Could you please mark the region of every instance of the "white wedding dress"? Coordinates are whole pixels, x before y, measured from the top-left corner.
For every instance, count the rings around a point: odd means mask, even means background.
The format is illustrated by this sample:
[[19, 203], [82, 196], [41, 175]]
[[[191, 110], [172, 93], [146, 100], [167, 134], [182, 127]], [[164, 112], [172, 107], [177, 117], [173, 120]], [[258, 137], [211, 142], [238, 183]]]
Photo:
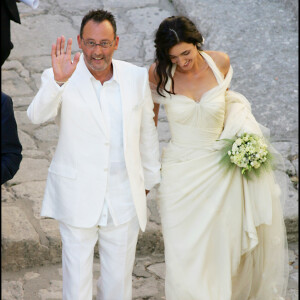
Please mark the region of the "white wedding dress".
[[[242, 132], [262, 133], [260, 127], [252, 115], [249, 102], [240, 94], [228, 90], [233, 71], [231, 67], [225, 79], [210, 56], [204, 52], [200, 52], [215, 75], [218, 85], [205, 93], [198, 103], [183, 95], [170, 95], [165, 93], [166, 97], [161, 97], [152, 89], [154, 102], [163, 104], [167, 115], [171, 134], [171, 140], [162, 155], [162, 180], [158, 192], [158, 205], [160, 213], [165, 247], [166, 275], [165, 284], [166, 300], [263, 300], [284, 299], [288, 276], [288, 264], [286, 236], [280, 199], [281, 193], [272, 171], [268, 173], [262, 173], [260, 177], [248, 181], [242, 176], [239, 167], [228, 170], [222, 167], [220, 163], [222, 143], [216, 139], [231, 138], [236, 134]], [[166, 87], [170, 90], [171, 80], [169, 80]], [[172, 76], [177, 66], [172, 66]]]

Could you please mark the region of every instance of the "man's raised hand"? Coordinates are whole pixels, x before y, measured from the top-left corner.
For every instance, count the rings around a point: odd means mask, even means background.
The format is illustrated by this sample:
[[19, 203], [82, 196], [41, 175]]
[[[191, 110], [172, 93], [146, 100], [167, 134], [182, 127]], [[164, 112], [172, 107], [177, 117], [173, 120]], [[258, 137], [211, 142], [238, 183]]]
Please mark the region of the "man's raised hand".
[[52, 44], [51, 56], [52, 60], [52, 64], [54, 75], [54, 77], [55, 81], [60, 82], [66, 82], [71, 76], [75, 70], [79, 60], [80, 54], [79, 52], [76, 53], [72, 63], [71, 57], [71, 53], [72, 39], [70, 38], [68, 39], [67, 44], [66, 51], [64, 50], [65, 44], [65, 38], [66, 37], [62, 36], [57, 38], [56, 45]]

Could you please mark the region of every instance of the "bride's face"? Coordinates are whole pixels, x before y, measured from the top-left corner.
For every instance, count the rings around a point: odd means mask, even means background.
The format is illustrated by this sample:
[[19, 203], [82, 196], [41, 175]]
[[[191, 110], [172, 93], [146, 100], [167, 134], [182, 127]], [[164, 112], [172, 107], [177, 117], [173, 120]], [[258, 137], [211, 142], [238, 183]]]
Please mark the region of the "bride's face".
[[194, 44], [184, 42], [180, 42], [169, 50], [169, 56], [172, 63], [177, 64], [177, 68], [178, 66], [183, 71], [187, 71], [191, 69], [194, 65], [198, 56], [199, 56], [198, 50]]

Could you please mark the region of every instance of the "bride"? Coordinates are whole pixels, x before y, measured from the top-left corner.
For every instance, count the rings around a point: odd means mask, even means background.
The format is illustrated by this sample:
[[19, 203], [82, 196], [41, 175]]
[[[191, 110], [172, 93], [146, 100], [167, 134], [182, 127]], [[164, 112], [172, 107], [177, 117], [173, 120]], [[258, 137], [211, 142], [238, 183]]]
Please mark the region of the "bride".
[[[171, 140], [162, 155], [162, 181], [158, 191], [158, 204], [161, 218], [165, 249], [166, 272], [165, 291], [167, 300], [261, 300], [284, 299], [287, 284], [288, 274], [287, 242], [280, 198], [282, 194], [272, 171], [262, 172], [260, 176], [249, 180], [242, 175], [239, 167], [229, 169], [223, 168], [220, 162], [224, 145], [222, 140], [246, 132], [263, 136], [261, 126], [254, 120], [249, 102], [241, 94], [228, 90], [233, 72], [228, 55], [220, 51], [202, 51], [203, 37], [192, 22], [185, 17], [169, 17], [160, 24], [155, 37], [156, 56], [155, 63], [149, 68], [149, 78], [155, 104], [154, 108], [156, 125], [160, 104], [164, 105], [168, 119], [171, 135]], [[270, 146], [273, 155], [279, 154]]]

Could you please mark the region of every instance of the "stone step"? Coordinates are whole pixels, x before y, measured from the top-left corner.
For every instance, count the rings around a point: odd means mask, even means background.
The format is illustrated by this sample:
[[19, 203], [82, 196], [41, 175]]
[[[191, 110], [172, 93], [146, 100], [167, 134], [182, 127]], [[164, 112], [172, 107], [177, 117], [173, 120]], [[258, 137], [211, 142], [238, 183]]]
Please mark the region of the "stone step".
[[[23, 183], [23, 198], [19, 199], [13, 199], [17, 195], [21, 196], [21, 191], [16, 192], [16, 187], [2, 188], [2, 242], [1, 246], [2, 252], [2, 270], [19, 270], [24, 268], [42, 265], [53, 264], [61, 262], [61, 240], [57, 221], [52, 219], [41, 219], [34, 212], [39, 205], [26, 199], [26, 190]], [[159, 223], [159, 216], [155, 202], [156, 190], [150, 191], [148, 202], [149, 221], [145, 232], [140, 232], [137, 247], [137, 255], [163, 254], [164, 248], [163, 238], [161, 232], [161, 226]], [[297, 213], [291, 214], [291, 209], [284, 211], [291, 215], [285, 219], [288, 235], [288, 242], [294, 242], [298, 241], [298, 218]], [[95, 250], [95, 256], [98, 257], [98, 248], [96, 245]], [[38, 193], [38, 185], [37, 183], [35, 192]], [[28, 209], [31, 203], [32, 209]], [[33, 193], [31, 200], [35, 196]]]

